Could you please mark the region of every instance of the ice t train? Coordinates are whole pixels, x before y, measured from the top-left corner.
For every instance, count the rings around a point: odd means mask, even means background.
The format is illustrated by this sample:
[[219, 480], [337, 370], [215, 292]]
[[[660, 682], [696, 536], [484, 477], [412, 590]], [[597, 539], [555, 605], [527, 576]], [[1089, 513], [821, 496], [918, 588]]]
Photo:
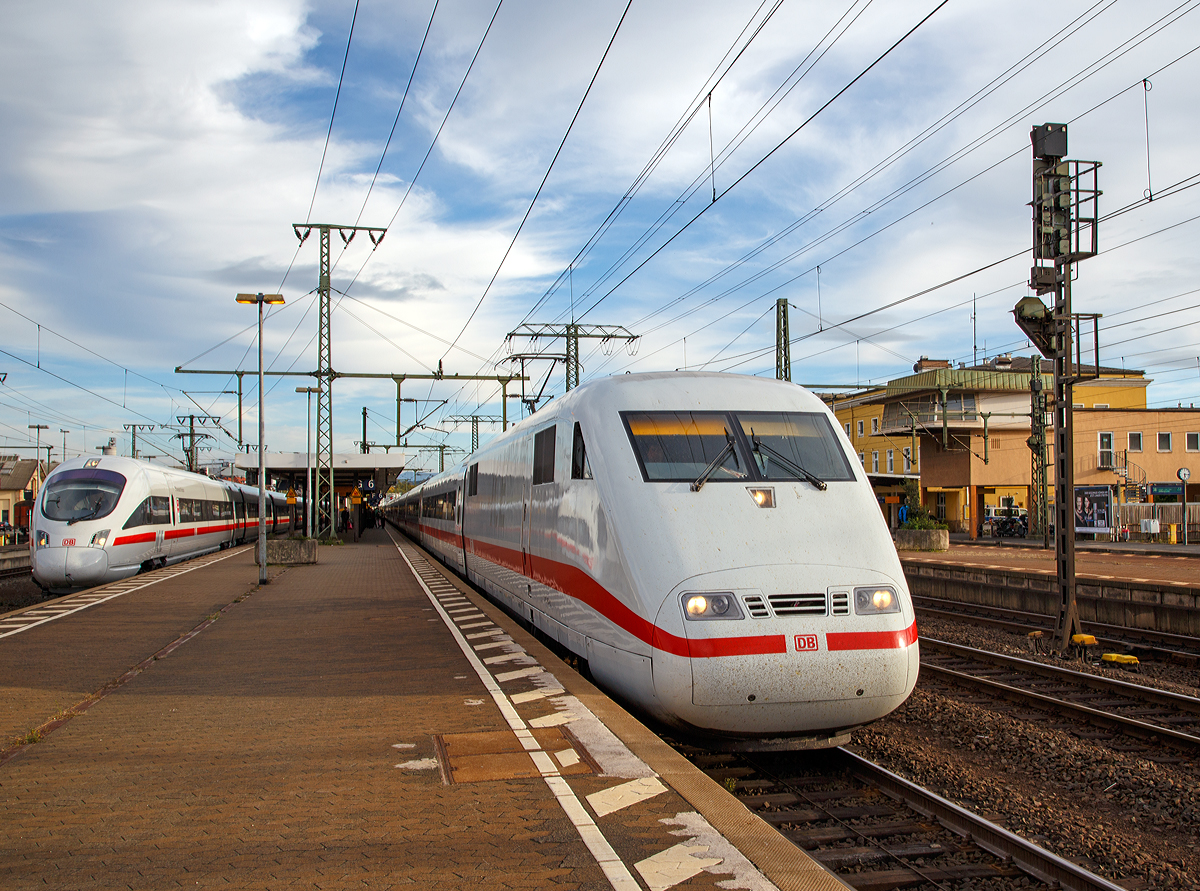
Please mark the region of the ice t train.
[[597, 682], [667, 725], [702, 734], [735, 738], [791, 738], [795, 744], [817, 743], [886, 715], [904, 701], [914, 688], [919, 664], [915, 614], [899, 561], [868, 479], [828, 408], [808, 391], [788, 382], [710, 373], [655, 373], [616, 376], [584, 384], [494, 439], [458, 466], [385, 503], [385, 516], [488, 594], [585, 661]]
[[[255, 538], [258, 525], [258, 488], [119, 456], [70, 459], [57, 466], [47, 477], [34, 504], [30, 532], [32, 575], [39, 585], [55, 594], [106, 583]], [[291, 512], [285, 495], [268, 491], [265, 519], [268, 533], [287, 531], [291, 525]]]

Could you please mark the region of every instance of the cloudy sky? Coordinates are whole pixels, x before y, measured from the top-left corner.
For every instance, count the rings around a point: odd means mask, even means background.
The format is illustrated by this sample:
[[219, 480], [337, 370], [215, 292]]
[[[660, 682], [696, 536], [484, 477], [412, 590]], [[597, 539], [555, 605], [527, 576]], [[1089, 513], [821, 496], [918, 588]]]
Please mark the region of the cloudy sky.
[[[265, 365], [276, 371], [316, 368], [318, 238], [298, 245], [292, 223], [360, 224], [389, 230], [376, 250], [363, 234], [346, 247], [334, 236], [333, 368], [341, 372], [498, 374], [514, 368], [504, 336], [524, 324], [622, 325], [640, 337], [635, 354], [592, 341], [582, 345], [583, 377], [684, 367], [773, 376], [775, 300], [790, 301], [794, 381], [816, 384], [876, 383], [907, 372], [921, 355], [969, 362], [1006, 351], [1030, 353], [1008, 312], [1027, 291], [1030, 235], [1030, 127], [1048, 121], [1069, 123], [1070, 157], [1101, 161], [1101, 255], [1080, 265], [1074, 291], [1076, 312], [1102, 312], [1102, 361], [1148, 371], [1152, 404], [1200, 403], [1200, 260], [1193, 246], [1200, 227], [1200, 107], [1200, 2], [1072, 3], [875, 0], [738, 2], [450, 0], [399, 3], [291, 0], [9, 4], [0, 47], [0, 453], [28, 444], [35, 423], [61, 454], [91, 453], [112, 435], [128, 454], [128, 424], [174, 425], [183, 414], [211, 414], [237, 436], [236, 377], [176, 374], [173, 369], [256, 370], [255, 310], [234, 303], [237, 291], [282, 291], [288, 302], [266, 318]], [[447, 417], [501, 412], [496, 384], [406, 383], [402, 418], [417, 465], [436, 467], [436, 452], [416, 453], [416, 444], [469, 445], [469, 431]], [[369, 442], [396, 441], [396, 392], [391, 382], [341, 380], [334, 387], [335, 448], [356, 450], [366, 406]], [[267, 439], [270, 450], [305, 450], [305, 377], [267, 379]], [[563, 393], [563, 366], [528, 362], [530, 392]], [[139, 434], [152, 453], [180, 454], [172, 429]], [[256, 440], [257, 385], [245, 376], [245, 438]], [[515, 339], [511, 353], [562, 352], [562, 341]], [[210, 459], [237, 447], [217, 429]]]

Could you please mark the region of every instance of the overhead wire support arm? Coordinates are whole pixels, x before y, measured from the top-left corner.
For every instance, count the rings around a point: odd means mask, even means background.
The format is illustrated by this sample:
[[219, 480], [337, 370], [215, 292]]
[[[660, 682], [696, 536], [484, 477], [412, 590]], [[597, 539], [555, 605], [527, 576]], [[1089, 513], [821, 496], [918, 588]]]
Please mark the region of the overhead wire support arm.
[[[510, 345], [515, 338], [525, 338], [533, 342], [544, 338], [552, 340], [563, 339], [566, 345], [564, 360], [566, 367], [566, 387], [567, 392], [580, 384], [579, 340], [584, 339], [600, 340], [602, 350], [609, 354], [614, 343], [623, 342], [631, 356], [636, 354], [639, 337], [623, 326], [615, 325], [569, 323], [523, 323], [505, 336], [506, 344]], [[556, 355], [542, 358], [561, 358]]]

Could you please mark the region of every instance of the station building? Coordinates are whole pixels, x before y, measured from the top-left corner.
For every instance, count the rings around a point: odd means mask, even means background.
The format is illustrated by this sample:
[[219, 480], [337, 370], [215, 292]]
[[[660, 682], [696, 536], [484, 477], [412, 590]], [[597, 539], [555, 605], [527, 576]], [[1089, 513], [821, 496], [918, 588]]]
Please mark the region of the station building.
[[33, 458], [25, 459], [15, 455], [0, 455], [0, 529], [10, 525], [14, 532], [0, 534], [0, 544], [15, 542], [15, 530], [28, 527], [31, 507], [38, 490], [48, 471], [46, 462]]
[[[842, 397], [826, 397], [865, 466], [890, 525], [896, 526], [898, 497], [906, 477], [918, 475], [923, 506], [955, 531], [976, 534], [990, 507], [1028, 509], [1032, 501], [1032, 456], [1029, 448], [1032, 359], [1002, 355], [980, 365], [952, 367], [949, 362], [922, 357], [911, 374], [890, 381], [884, 386]], [[1141, 370], [1101, 367], [1098, 377], [1074, 385], [1075, 485], [1109, 487], [1114, 505], [1157, 505], [1200, 500], [1200, 486], [1179, 481], [1180, 468], [1200, 473], [1200, 408], [1147, 408], [1147, 387], [1151, 382]], [[1053, 500], [1053, 419], [1047, 416], [1049, 498]], [[1053, 379], [1051, 362], [1043, 361], [1042, 387], [1052, 400]]]

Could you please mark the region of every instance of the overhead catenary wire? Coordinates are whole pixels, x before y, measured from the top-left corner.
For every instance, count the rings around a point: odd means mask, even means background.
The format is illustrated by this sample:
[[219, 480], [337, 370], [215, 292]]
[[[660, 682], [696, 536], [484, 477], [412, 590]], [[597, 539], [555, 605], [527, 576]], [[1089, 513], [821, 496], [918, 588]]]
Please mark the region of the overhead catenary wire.
[[[417, 170], [411, 179], [396, 209], [385, 228], [390, 230], [394, 224], [425, 167], [465, 86], [502, 7], [504, 0], [498, 0], [487, 27], [477, 46], [470, 62], [431, 142]], [[345, 289], [347, 293], [360, 276], [374, 254], [374, 249], [367, 256]]]
[[632, 0], [628, 0], [627, 4], [613, 32], [571, 119], [543, 177], [494, 273], [461, 329], [442, 358], [448, 354], [465, 332], [489, 293], [521, 233], [573, 129], [609, 54], [632, 5]]
[[[1176, 193], [1199, 183], [1195, 182], [1195, 181], [1200, 175], [1195, 175], [1197, 176], [1189, 177], [1175, 184], [1162, 192], [1156, 194], [1156, 199], [1159, 199], [1169, 192]], [[1101, 102], [1093, 106], [1081, 114], [1071, 120], [1077, 120], [1082, 117], [1093, 112], [1100, 107], [1107, 103], [1112, 101], [1119, 96], [1140, 84], [1140, 80], [1117, 92]], [[1147, 203], [1146, 198], [1142, 198], [1126, 206], [1111, 212], [1102, 217], [1102, 221], [1106, 220], [1127, 212], [1143, 205]], [[1200, 45], [1187, 51], [1168, 62], [1155, 71], [1151, 76], [1155, 75], [1182, 61], [1200, 49]], [[810, 269], [799, 275], [792, 278], [785, 282], [781, 285], [774, 288], [767, 292], [768, 296], [773, 291], [777, 290], [781, 287], [789, 284], [808, 272], [813, 271]], [[1025, 148], [1008, 156], [1000, 162], [992, 166], [996, 166], [1004, 160], [1009, 160], [1027, 150], [1027, 148]], [[1122, 54], [1129, 49], [1129, 41], [1127, 41], [1118, 46], [1118, 50], [1121, 50]], [[1182, 13], [1175, 20], [1196, 8], [1194, 4], [1188, 9]], [[1076, 84], [1079, 82], [1078, 75], [1076, 77], [1063, 82], [1066, 84], [1071, 83], [1073, 80]], [[873, 237], [869, 235], [853, 245], [851, 245], [851, 248], [859, 245], [868, 238]], [[905, 217], [901, 217], [900, 220], [893, 221], [887, 225], [888, 227], [893, 226]], [[736, 287], [734, 289], [730, 289], [722, 293], [718, 298], [732, 292]], [[1164, 19], [1169, 18], [1166, 16], [1160, 19], [1154, 24], [1161, 25]], [[943, 197], [954, 189], [951, 189], [937, 197]], [[821, 261], [821, 264], [827, 263], [832, 258], [828, 258]], [[923, 206], [927, 206], [933, 201], [927, 201]], [[746, 281], [755, 280], [758, 276], [756, 276]], [[1088, 68], [1094, 68], [1096, 63], [1092, 63], [1094, 64]], [[1049, 92], [1043, 99], [1052, 94]], [[1177, 12], [1181, 7], [1177, 7], [1175, 11]], [[1147, 29], [1143, 29], [1143, 35]], [[845, 253], [847, 249], [839, 253]], [[1182, 4], [1185, 6], [1189, 4]], [[711, 303], [712, 299], [708, 302]], [[680, 315], [676, 320], [681, 317]], [[684, 313], [685, 316], [688, 313]], [[663, 327], [661, 325], [657, 327]]]
[[366, 209], [368, 202], [379, 176], [393, 138], [422, 56], [434, 21], [440, 0], [435, 0], [427, 25], [394, 119], [391, 128], [357, 217], [355, 221], [355, 226], [359, 224]]
[[585, 317], [676, 239], [724, 197], [739, 186], [747, 177], [780, 149], [889, 55], [950, 1], [943, 0], [939, 4], [824, 103], [804, 121], [719, 193], [714, 201], [706, 205], [693, 217], [581, 314], [580, 318]]
[[[925, 174], [918, 176], [902, 187], [864, 211], [860, 211], [856, 218], [852, 218], [842, 225], [841, 229], [854, 221], [878, 210], [882, 205], [916, 185], [933, 173], [959, 158], [972, 151], [984, 142], [998, 135], [1007, 126], [1019, 117], [1073, 88], [1128, 52], [1135, 46], [1177, 21], [1194, 10], [1196, 6], [1193, 0], [1188, 0], [1188, 2], [1180, 5], [1113, 49], [1106, 53], [1099, 59], [1065, 80], [1034, 102], [1028, 105], [1015, 114], [1008, 117], [1002, 124], [995, 127], [983, 136], [978, 138], [972, 143], [955, 153]], [[1081, 114], [1076, 116], [1075, 121], [1141, 84], [1140, 79], [1134, 83], [1104, 100]], [[1180, 62], [1195, 52], [1199, 47], [1195, 47], [1162, 66], [1149, 76], [1153, 76]], [[725, 272], [720, 272], [710, 278], [710, 282], [720, 277]], [[748, 283], [762, 276], [757, 274], [744, 282]], [[797, 223], [803, 222], [811, 217], [811, 213], [800, 219]], [[729, 294], [739, 286], [726, 290], [721, 296]], [[1024, 149], [1009, 156], [1006, 160], [1015, 156], [1028, 149]], [[685, 297], [696, 292], [695, 287], [685, 295]], [[794, 252], [790, 257], [794, 258], [799, 252]], [[740, 261], [735, 263], [731, 266], [740, 265]], [[826, 264], [828, 259], [821, 261]], [[1106, 6], [1102, 12], [1110, 7]], [[779, 263], [771, 268], [778, 267]]]
[[306, 222], [311, 222], [312, 214], [323, 171], [343, 83], [359, 7], [359, 0], [355, 0], [353, 13], [337, 88], [335, 95], [326, 137], [317, 174], [309, 209], [306, 216]]
[[[522, 321], [527, 321], [551, 296], [570, 272], [579, 265], [614, 223], [677, 142], [702, 107], [703, 98], [712, 94], [782, 5], [782, 0], [777, 1], [754, 29], [749, 38], [738, 48], [740, 42], [766, 4], [765, 0], [756, 10], [670, 130], [621, 197], [563, 271], [525, 315]], [[852, 0], [851, 6], [835, 24], [835, 28], [861, 0]], [[734, 58], [725, 64], [736, 48]]]

